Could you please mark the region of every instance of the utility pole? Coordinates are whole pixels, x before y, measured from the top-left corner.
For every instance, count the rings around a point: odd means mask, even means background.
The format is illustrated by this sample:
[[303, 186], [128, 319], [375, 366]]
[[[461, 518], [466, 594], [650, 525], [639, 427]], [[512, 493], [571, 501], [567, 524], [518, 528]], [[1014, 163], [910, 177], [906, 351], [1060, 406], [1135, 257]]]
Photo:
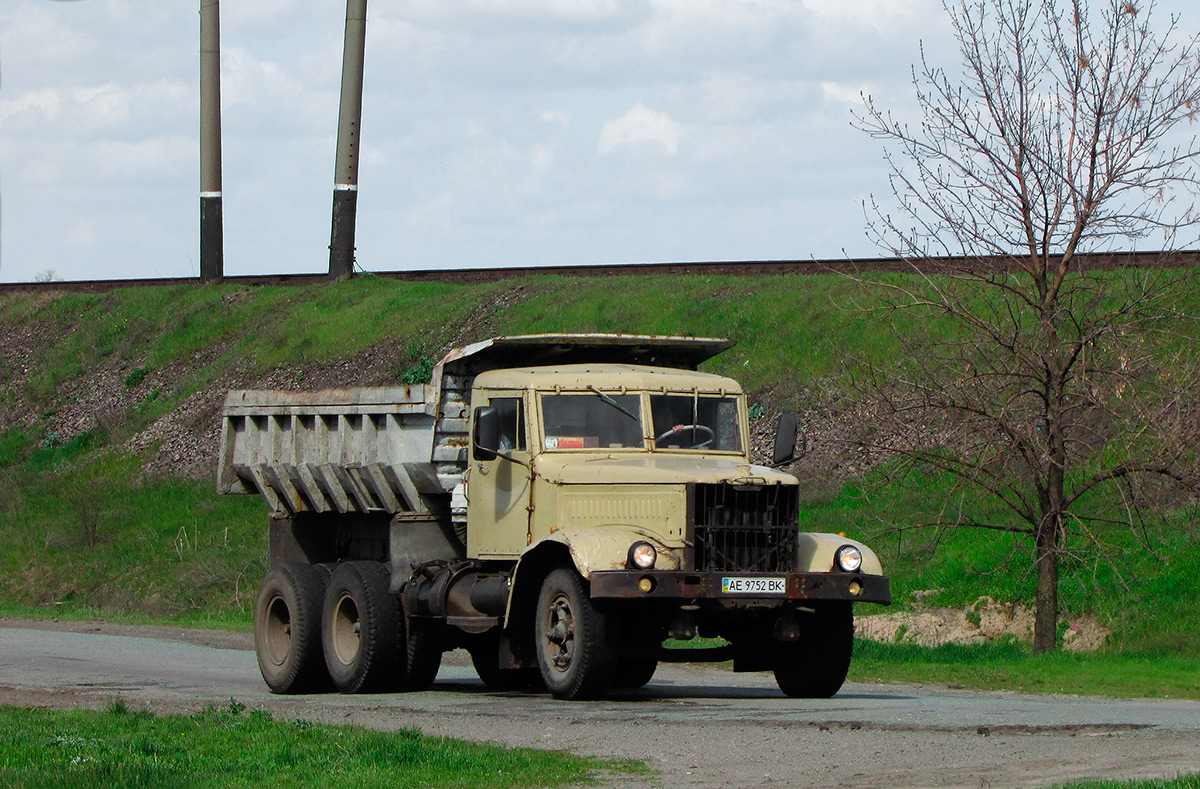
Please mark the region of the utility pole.
[[223, 278], [223, 224], [221, 160], [220, 55], [219, 0], [201, 0], [200, 5], [200, 257], [200, 279], [201, 283], [220, 282]]
[[329, 279], [346, 280], [353, 276], [358, 175], [358, 162], [365, 48], [366, 0], [347, 0], [347, 6], [335, 171], [330, 252]]

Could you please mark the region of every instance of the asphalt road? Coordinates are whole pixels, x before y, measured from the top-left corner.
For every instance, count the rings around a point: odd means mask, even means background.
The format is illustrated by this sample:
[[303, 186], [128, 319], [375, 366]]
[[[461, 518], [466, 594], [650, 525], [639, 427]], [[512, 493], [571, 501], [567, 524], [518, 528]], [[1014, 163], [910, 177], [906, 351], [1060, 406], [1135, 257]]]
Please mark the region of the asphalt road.
[[663, 666], [648, 687], [597, 702], [557, 702], [547, 696], [492, 692], [483, 686], [458, 652], [449, 656], [432, 690], [414, 694], [275, 696], [265, 691], [246, 635], [98, 625], [56, 625], [0, 621], [0, 703], [36, 706], [102, 706], [115, 699], [160, 711], [185, 711], [236, 700], [280, 715], [379, 728], [416, 727], [429, 733], [522, 746], [572, 749], [580, 753], [645, 759], [660, 771], [646, 786], [683, 787], [783, 786], [846, 787], [949, 786], [977, 787], [1040, 786], [1074, 779], [1167, 776], [1200, 770], [1200, 702], [1144, 700], [1118, 701], [1088, 697], [1038, 696], [901, 685], [848, 685], [833, 700], [801, 701], [783, 698], [769, 674], [735, 674], [715, 667]]

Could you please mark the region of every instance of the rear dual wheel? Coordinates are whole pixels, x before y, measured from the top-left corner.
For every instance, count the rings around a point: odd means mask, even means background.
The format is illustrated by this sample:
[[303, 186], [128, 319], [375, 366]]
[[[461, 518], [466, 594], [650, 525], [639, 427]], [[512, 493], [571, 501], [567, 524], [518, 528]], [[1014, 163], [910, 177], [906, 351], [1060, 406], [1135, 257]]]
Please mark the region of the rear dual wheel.
[[288, 563], [271, 568], [264, 578], [255, 608], [255, 647], [261, 674], [273, 693], [299, 693], [323, 690], [330, 685], [344, 693], [426, 689], [435, 679], [443, 655], [437, 633], [409, 626], [396, 597], [390, 591], [390, 576], [385, 566], [377, 562], [361, 561], [327, 565]]
[[390, 592], [388, 572], [381, 563], [365, 562], [341, 562], [333, 572], [326, 591], [322, 621], [324, 659], [334, 685], [341, 693], [353, 693], [392, 690], [397, 674], [397, 651], [399, 631], [396, 600]]
[[406, 617], [398, 598], [391, 593], [389, 572], [382, 563], [356, 560], [339, 564], [332, 574], [326, 591], [323, 617], [324, 659], [335, 688], [344, 694], [401, 690], [408, 691], [423, 690], [433, 682], [440, 667], [442, 653], [436, 632], [415, 628]]
[[286, 563], [271, 568], [265, 576], [256, 602], [254, 632], [256, 653], [260, 671], [270, 690], [276, 693], [301, 693], [320, 689], [328, 683], [328, 677], [321, 647], [321, 615], [327, 575], [314, 566], [301, 563]]

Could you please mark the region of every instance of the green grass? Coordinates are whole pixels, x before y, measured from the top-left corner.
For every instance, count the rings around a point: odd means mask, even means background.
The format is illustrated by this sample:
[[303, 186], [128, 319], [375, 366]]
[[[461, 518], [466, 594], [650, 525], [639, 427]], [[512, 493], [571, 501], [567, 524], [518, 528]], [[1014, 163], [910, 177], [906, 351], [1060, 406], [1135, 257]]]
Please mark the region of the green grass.
[[297, 720], [276, 720], [263, 710], [248, 711], [232, 698], [226, 709], [207, 709], [199, 714], [159, 716], [132, 711], [119, 701], [104, 711], [57, 711], [0, 707], [0, 785], [11, 787], [247, 787], [270, 786], [444, 787], [549, 787], [593, 783], [604, 773], [645, 773], [649, 769], [637, 762], [617, 762], [535, 749], [512, 749], [424, 735], [413, 729], [383, 732]]
[[190, 611], [170, 616], [141, 613], [129, 613], [108, 608], [91, 607], [77, 602], [58, 604], [34, 605], [11, 602], [0, 602], [0, 617], [35, 621], [44, 620], [71, 622], [93, 622], [100, 621], [128, 625], [165, 626], [238, 632], [250, 632], [253, 628], [253, 612], [249, 610], [218, 611], [214, 612]]
[[1181, 775], [1175, 778], [1120, 781], [1085, 781], [1059, 785], [1057, 789], [1200, 789], [1200, 773], [1187, 775]]
[[[740, 345], [708, 366], [713, 372], [734, 375], [753, 391], [782, 387], [790, 393], [804, 392], [804, 382], [842, 374], [846, 358], [899, 359], [896, 338], [873, 329], [871, 316], [855, 308], [860, 287], [842, 277], [708, 277], [590, 278], [532, 277], [512, 283], [473, 285], [398, 282], [369, 276], [334, 286], [248, 288], [234, 285], [120, 289], [103, 294], [13, 295], [0, 299], [0, 325], [28, 327], [54, 339], [35, 360], [27, 389], [36, 403], [50, 403], [60, 386], [108, 363], [121, 363], [132, 390], [151, 369], [175, 375], [173, 399], [158, 406], [159, 411], [229, 370], [261, 372], [278, 367], [305, 366], [349, 358], [382, 342], [400, 346], [405, 357], [396, 377], [452, 342], [472, 342], [493, 334], [547, 332], [615, 332], [734, 337]], [[507, 297], [485, 333], [462, 337], [468, 318], [489, 312], [487, 305], [501, 292]]]
[[218, 496], [210, 480], [144, 479], [139, 476], [140, 459], [125, 453], [101, 452], [43, 467], [36, 451], [23, 465], [0, 470], [0, 611], [12, 616], [36, 614], [71, 618], [124, 617], [129, 621], [171, 621], [198, 626], [244, 628], [250, 621], [257, 588], [266, 567], [266, 511], [254, 497]]
[[1175, 698], [1200, 699], [1200, 659], [1194, 657], [1101, 653], [1085, 654], [1062, 652], [1034, 655], [1028, 645], [1006, 642], [972, 645], [944, 645], [935, 648], [857, 640], [849, 680], [857, 682], [899, 682], [958, 686], [975, 689], [1104, 696], [1116, 698]]
[[247, 288], [230, 285], [210, 287], [185, 286], [123, 289], [103, 294], [62, 294], [51, 296], [17, 296], [0, 299], [0, 325], [29, 327], [56, 342], [43, 345], [33, 364], [25, 395], [38, 407], [52, 403], [61, 386], [107, 364], [128, 368], [122, 379], [136, 392], [148, 372], [158, 369], [171, 378], [172, 390], [133, 416], [133, 429], [150, 422], [203, 386], [229, 371], [260, 373], [280, 366], [315, 365], [350, 357], [384, 341], [405, 338], [409, 364], [439, 350], [482, 299], [497, 286], [456, 287], [438, 284], [404, 284], [364, 277], [339, 287]]

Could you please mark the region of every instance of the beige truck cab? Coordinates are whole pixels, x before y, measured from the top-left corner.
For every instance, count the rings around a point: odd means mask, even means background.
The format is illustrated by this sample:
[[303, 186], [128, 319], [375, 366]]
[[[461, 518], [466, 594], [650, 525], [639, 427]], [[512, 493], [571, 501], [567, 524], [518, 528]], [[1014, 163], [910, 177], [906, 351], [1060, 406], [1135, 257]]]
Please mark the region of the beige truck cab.
[[[751, 463], [747, 398], [737, 381], [694, 369], [730, 344], [713, 339], [616, 335], [545, 335], [492, 339], [448, 354], [423, 390], [293, 394], [233, 393], [227, 405], [222, 475], [227, 492], [260, 492], [273, 504], [272, 565], [260, 596], [256, 630], [260, 666], [272, 690], [287, 692], [308, 687], [310, 674], [347, 692], [375, 686], [417, 690], [432, 681], [443, 651], [464, 646], [484, 682], [497, 687], [545, 688], [561, 699], [591, 698], [648, 683], [660, 662], [731, 660], [736, 671], [772, 671], [783, 693], [796, 697], [831, 697], [846, 678], [853, 642], [853, 602], [890, 603], [889, 583], [875, 554], [865, 545], [837, 534], [799, 532], [799, 480], [775, 468]], [[793, 461], [796, 420], [785, 416], [776, 443], [774, 467]], [[323, 440], [302, 436], [304, 422], [327, 425]], [[270, 418], [290, 408], [289, 419], [272, 440]], [[322, 615], [298, 626], [296, 609], [317, 607]], [[394, 599], [393, 614], [379, 613], [369, 597]], [[265, 435], [238, 438], [248, 429], [256, 414]], [[706, 648], [682, 648], [697, 637], [713, 639]], [[401, 644], [383, 659], [374, 644]]]

